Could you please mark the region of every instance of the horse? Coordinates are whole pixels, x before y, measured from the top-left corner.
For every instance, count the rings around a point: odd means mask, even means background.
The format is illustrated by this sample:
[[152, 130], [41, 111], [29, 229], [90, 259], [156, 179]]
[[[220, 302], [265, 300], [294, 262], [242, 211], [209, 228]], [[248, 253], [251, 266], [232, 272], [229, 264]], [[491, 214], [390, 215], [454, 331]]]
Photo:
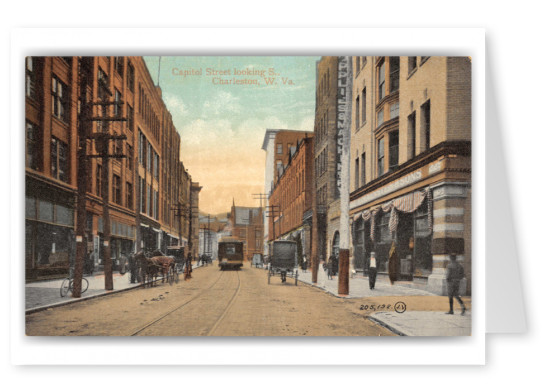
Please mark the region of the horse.
[[134, 255], [134, 257], [141, 270], [141, 278], [144, 283], [145, 288], [148, 284], [153, 287], [154, 282], [157, 277], [160, 268], [158, 264], [151, 259], [147, 257], [143, 251], [140, 251]]

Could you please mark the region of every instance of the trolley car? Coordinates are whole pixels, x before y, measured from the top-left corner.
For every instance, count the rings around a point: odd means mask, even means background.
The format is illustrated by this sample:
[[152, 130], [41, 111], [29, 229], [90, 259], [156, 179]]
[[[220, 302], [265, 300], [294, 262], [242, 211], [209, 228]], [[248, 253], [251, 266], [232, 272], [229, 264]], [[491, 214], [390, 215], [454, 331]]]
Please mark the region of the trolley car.
[[230, 237], [222, 238], [218, 244], [218, 252], [219, 266], [221, 270], [231, 269], [235, 269], [239, 270], [243, 265], [244, 256], [243, 251], [243, 243], [235, 238]]

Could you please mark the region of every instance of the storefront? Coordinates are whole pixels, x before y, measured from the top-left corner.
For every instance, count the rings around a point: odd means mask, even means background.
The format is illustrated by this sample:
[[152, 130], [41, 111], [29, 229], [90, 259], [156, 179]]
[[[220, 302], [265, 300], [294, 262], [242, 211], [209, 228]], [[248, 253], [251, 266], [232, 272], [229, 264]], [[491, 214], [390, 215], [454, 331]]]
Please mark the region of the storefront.
[[351, 228], [353, 244], [352, 264], [357, 273], [365, 273], [371, 254], [375, 255], [378, 270], [383, 273], [388, 271], [389, 251], [394, 240], [399, 260], [399, 279], [424, 284], [428, 291], [445, 296], [447, 289], [445, 278], [445, 270], [452, 254], [464, 265], [467, 280], [462, 282], [461, 291], [470, 295], [471, 247], [471, 221], [470, 146], [459, 143], [446, 143], [419, 157], [395, 171], [379, 178], [351, 194], [350, 208]]
[[26, 279], [35, 279], [48, 276], [66, 275], [69, 273], [69, 267], [74, 264], [76, 249], [74, 231], [74, 210], [68, 206], [28, 195], [26, 196], [25, 217], [25, 257]]

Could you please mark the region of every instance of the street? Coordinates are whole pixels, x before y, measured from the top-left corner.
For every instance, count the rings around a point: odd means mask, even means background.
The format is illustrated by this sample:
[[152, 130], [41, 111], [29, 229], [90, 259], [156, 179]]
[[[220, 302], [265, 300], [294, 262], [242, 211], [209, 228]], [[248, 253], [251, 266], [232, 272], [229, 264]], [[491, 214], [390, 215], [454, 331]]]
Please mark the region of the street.
[[33, 313], [26, 316], [26, 335], [31, 336], [56, 336], [69, 335], [92, 336], [225, 336], [390, 336], [395, 334], [368, 318], [375, 312], [383, 310], [395, 313], [394, 304], [402, 301], [406, 303], [409, 311], [445, 311], [448, 298], [439, 296], [378, 296], [359, 298], [343, 299], [300, 281], [296, 287], [294, 279], [288, 277], [285, 284], [276, 275], [268, 285], [266, 270], [253, 268], [247, 264], [239, 271], [220, 271], [217, 266], [203, 267], [194, 270], [192, 279], [172, 285], [158, 282], [156, 287], [134, 289]]

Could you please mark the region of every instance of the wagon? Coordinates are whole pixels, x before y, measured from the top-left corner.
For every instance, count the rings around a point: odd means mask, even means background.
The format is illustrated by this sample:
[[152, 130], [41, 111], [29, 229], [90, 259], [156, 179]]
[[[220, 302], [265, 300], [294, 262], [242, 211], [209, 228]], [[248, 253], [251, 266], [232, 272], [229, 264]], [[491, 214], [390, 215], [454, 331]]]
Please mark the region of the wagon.
[[296, 242], [283, 240], [279, 240], [271, 243], [270, 246], [270, 255], [269, 257], [270, 261], [268, 269], [268, 284], [270, 284], [271, 277], [277, 274], [280, 275], [282, 283], [286, 282], [287, 274], [294, 275], [296, 286], [298, 283], [298, 274], [296, 250]]

